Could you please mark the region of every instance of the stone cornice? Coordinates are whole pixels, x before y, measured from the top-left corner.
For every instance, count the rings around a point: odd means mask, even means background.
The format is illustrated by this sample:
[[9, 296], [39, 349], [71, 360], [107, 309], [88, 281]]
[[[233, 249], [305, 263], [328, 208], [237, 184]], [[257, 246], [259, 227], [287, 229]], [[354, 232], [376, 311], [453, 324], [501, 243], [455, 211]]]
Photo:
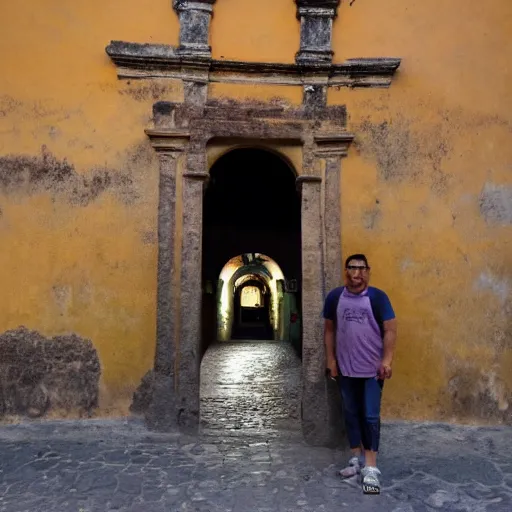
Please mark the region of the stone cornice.
[[145, 133], [149, 138], [154, 149], [158, 152], [175, 153], [179, 153], [184, 151], [190, 138], [190, 133], [186, 131], [178, 130], [147, 129], [146, 129]]
[[119, 78], [151, 78], [158, 77], [180, 79], [190, 79], [190, 70], [204, 69], [208, 74], [208, 81], [215, 82], [262, 83], [282, 85], [298, 85], [321, 82], [331, 86], [370, 87], [388, 87], [401, 62], [400, 58], [365, 58], [349, 59], [339, 64], [319, 63], [288, 64], [217, 60], [201, 56], [182, 56], [174, 47], [167, 45], [131, 43], [119, 41], [112, 41], [105, 50], [116, 66]]
[[303, 7], [315, 7], [332, 8], [336, 8], [340, 5], [340, 0], [294, 0], [298, 8]]
[[213, 8], [213, 4], [214, 4], [216, 0], [173, 0], [173, 9], [178, 12], [185, 10], [204, 10], [208, 12], [212, 12]]
[[343, 133], [335, 134], [319, 134], [314, 136], [314, 140], [318, 149], [315, 150], [315, 155], [325, 158], [341, 156], [342, 157], [347, 156], [349, 147], [354, 139], [354, 134], [347, 132]]
[[305, 183], [321, 183], [323, 179], [319, 176], [313, 175], [301, 175], [296, 178], [296, 183], [297, 185], [301, 185]]
[[[172, 7], [175, 11], [179, 11], [183, 9], [186, 9], [190, 7], [190, 4], [199, 4], [212, 5], [217, 1], [215, 0], [172, 0]], [[198, 6], [201, 7], [203, 6]]]

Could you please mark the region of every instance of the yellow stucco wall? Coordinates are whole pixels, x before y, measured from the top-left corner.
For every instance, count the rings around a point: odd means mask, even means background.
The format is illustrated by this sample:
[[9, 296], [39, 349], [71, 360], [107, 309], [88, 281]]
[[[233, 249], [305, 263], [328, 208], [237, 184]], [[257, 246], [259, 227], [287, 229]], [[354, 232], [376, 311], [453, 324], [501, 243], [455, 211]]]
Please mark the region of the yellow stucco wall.
[[373, 282], [390, 292], [401, 322], [395, 376], [386, 388], [384, 409], [388, 417], [483, 419], [512, 418], [512, 333], [511, 329], [512, 229], [509, 218], [485, 217], [479, 206], [485, 187], [504, 193], [495, 206], [503, 209], [503, 198], [512, 200], [512, 149], [509, 143], [512, 126], [511, 56], [512, 6], [497, 0], [489, 2], [416, 2], [371, 0], [343, 6], [334, 33], [335, 61], [355, 56], [400, 56], [404, 61], [390, 90], [330, 90], [329, 103], [347, 105], [350, 130], [356, 134], [356, 142], [343, 166], [343, 228], [345, 253], [362, 250], [370, 255], [374, 271]]
[[[150, 10], [138, 1], [72, 3], [54, 0], [43, 4], [25, 1], [0, 3], [0, 51], [3, 55], [0, 82], [0, 155], [14, 165], [21, 158], [35, 158], [34, 167], [44, 169], [42, 153], [50, 154], [50, 170], [67, 159], [77, 175], [89, 179], [96, 175], [104, 176], [113, 183], [85, 206], [75, 206], [74, 179], [66, 180], [58, 193], [47, 188], [58, 188], [49, 176], [31, 185], [26, 175], [23, 183], [0, 195], [0, 237], [3, 249], [0, 253], [0, 279], [4, 293], [0, 294], [0, 333], [22, 325], [48, 336], [73, 332], [92, 341], [98, 352], [101, 364], [100, 403], [103, 412], [125, 413], [142, 376], [152, 365], [154, 356], [157, 237], [158, 161], [143, 130], [149, 126], [154, 101], [162, 96], [169, 100], [182, 100], [182, 83], [141, 81], [129, 83], [117, 81], [115, 68], [104, 51], [111, 39], [177, 44], [179, 28], [177, 17], [166, 0], [153, 2]], [[82, 183], [78, 194], [90, 194]], [[115, 181], [120, 175], [126, 178], [121, 184]]]
[[[386, 386], [385, 414], [389, 417], [466, 419], [505, 418], [512, 407], [512, 357], [510, 289], [512, 285], [511, 223], [483, 216], [479, 204], [485, 185], [505, 197], [512, 186], [510, 133], [512, 120], [511, 59], [512, 4], [498, 0], [465, 0], [418, 2], [407, 0], [359, 0], [342, 3], [334, 28], [333, 42], [336, 62], [352, 57], [395, 56], [404, 58], [399, 72], [390, 90], [329, 90], [328, 104], [347, 104], [349, 128], [357, 137], [343, 165], [343, 253], [365, 251], [373, 264], [373, 283], [389, 292], [401, 322], [394, 379]], [[67, 169], [68, 180], [53, 188], [51, 176], [10, 186], [0, 196], [0, 240], [0, 281], [7, 292], [0, 294], [0, 332], [23, 325], [47, 335], [74, 332], [93, 341], [102, 363], [101, 411], [125, 412], [141, 376], [151, 367], [154, 353], [156, 303], [156, 233], [158, 161], [142, 130], [150, 124], [152, 105], [156, 99], [179, 100], [184, 96], [179, 81], [120, 81], [104, 50], [110, 40], [178, 44], [179, 24], [168, 0], [153, 0], [150, 8], [136, 0], [76, 3], [53, 0], [44, 3], [0, 2], [0, 52], [3, 56], [0, 78], [0, 156], [9, 163]], [[299, 45], [299, 25], [292, 0], [224, 0], [217, 2], [210, 32], [214, 58], [292, 62]], [[300, 87], [211, 84], [210, 96], [269, 101], [275, 98], [298, 106], [302, 93]], [[91, 193], [88, 178], [107, 175], [104, 193]], [[300, 162], [295, 152], [288, 158]]]

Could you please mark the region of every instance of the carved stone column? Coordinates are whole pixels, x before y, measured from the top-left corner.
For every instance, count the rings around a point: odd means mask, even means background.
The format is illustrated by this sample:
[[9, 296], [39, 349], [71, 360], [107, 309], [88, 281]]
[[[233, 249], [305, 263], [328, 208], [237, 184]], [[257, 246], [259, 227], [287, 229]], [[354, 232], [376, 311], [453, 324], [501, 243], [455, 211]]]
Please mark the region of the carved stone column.
[[187, 168], [183, 175], [182, 191], [183, 211], [181, 262], [180, 346], [178, 367], [179, 375], [179, 408], [180, 412], [179, 423], [181, 429], [190, 433], [196, 433], [199, 425], [200, 401], [200, 356], [202, 293], [202, 240], [203, 218], [203, 192], [205, 183], [209, 177], [206, 165], [206, 148], [204, 143], [200, 140], [191, 142], [191, 147], [188, 155]]
[[176, 177], [179, 161], [183, 157], [189, 136], [186, 132], [153, 129], [145, 131], [159, 156], [160, 164], [158, 219], [158, 237], [159, 243], [158, 254], [157, 295], [157, 331], [153, 394], [146, 418], [149, 426], [160, 431], [174, 430], [177, 426], [176, 389], [176, 354], [175, 337], [177, 314], [176, 306], [178, 294], [175, 271], [175, 231]]
[[325, 160], [324, 205], [324, 212], [323, 216], [324, 228], [325, 265], [324, 270], [325, 293], [342, 284], [342, 256], [341, 245], [342, 241], [341, 224], [341, 160], [346, 156], [350, 145], [354, 138], [354, 134], [346, 133], [334, 135], [318, 135], [314, 137], [317, 148], [315, 152], [316, 157]]
[[297, 64], [314, 64], [331, 63], [333, 55], [332, 46], [332, 27], [334, 18], [336, 17], [339, 0], [296, 0], [297, 8], [297, 15], [301, 24], [300, 49], [296, 56], [296, 60]]
[[173, 6], [179, 17], [180, 23], [180, 44], [178, 48], [178, 52], [181, 56], [211, 58], [211, 48], [209, 44], [209, 34], [210, 22], [213, 12], [213, 5], [216, 0], [173, 0]]

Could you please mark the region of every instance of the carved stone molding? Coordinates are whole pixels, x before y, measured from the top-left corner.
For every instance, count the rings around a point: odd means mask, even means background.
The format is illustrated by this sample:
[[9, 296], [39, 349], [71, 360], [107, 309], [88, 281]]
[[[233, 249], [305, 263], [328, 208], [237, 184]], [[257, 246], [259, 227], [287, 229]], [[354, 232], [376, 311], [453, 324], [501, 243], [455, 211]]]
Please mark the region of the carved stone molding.
[[299, 64], [265, 63], [237, 61], [216, 60], [197, 55], [185, 56], [179, 53], [174, 47], [167, 45], [130, 43], [119, 41], [113, 41], [106, 47], [106, 52], [117, 67], [118, 77], [122, 79], [137, 78], [165, 78], [189, 80], [199, 79], [196, 75], [201, 74], [200, 78], [208, 82], [259, 83], [281, 85], [299, 85], [316, 83], [327, 86], [372, 87], [388, 87], [401, 62], [400, 58], [365, 58], [349, 59], [340, 64], [332, 64], [328, 62], [304, 61]]
[[173, 8], [178, 13], [180, 24], [180, 45], [177, 50], [177, 53], [182, 56], [203, 57], [207, 58], [211, 56], [211, 48], [209, 44], [209, 35], [210, 23], [213, 12], [213, 5], [216, 0], [173, 0]]
[[349, 147], [354, 139], [354, 134], [346, 132], [347, 133], [333, 134], [334, 135], [328, 134], [315, 135], [314, 139], [316, 146], [315, 155], [322, 158], [337, 157], [335, 156], [343, 157], [347, 156]]
[[295, 2], [299, 8], [304, 7], [309, 7], [330, 8], [337, 9], [340, 3], [340, 0], [295, 0]]
[[190, 138], [190, 133], [180, 130], [145, 129], [145, 134], [148, 136], [155, 151], [160, 152], [177, 153], [185, 151], [188, 142]]

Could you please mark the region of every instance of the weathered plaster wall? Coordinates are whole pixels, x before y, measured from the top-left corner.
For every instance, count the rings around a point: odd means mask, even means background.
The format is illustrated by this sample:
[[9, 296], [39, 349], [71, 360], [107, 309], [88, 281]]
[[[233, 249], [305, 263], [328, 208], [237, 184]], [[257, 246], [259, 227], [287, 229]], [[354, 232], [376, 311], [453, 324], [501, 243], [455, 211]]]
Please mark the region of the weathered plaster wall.
[[[390, 90], [330, 90], [328, 104], [347, 104], [349, 128], [357, 137], [343, 165], [343, 253], [364, 250], [372, 260], [375, 284], [388, 290], [401, 321], [395, 378], [385, 387], [387, 417], [510, 420], [512, 407], [511, 274], [511, 145], [512, 100], [510, 71], [512, 6], [499, 0], [465, 0], [418, 2], [407, 0], [359, 0], [342, 2], [332, 35], [335, 63], [350, 57], [397, 56], [404, 60]], [[142, 130], [149, 125], [154, 100], [182, 100], [182, 85], [172, 81], [119, 81], [104, 49], [110, 40], [178, 44], [179, 24], [168, 0], [152, 0], [151, 9], [136, 0], [72, 3], [55, 0], [41, 4], [26, 1], [0, 3], [0, 51], [3, 56], [0, 78], [0, 236], [4, 250], [0, 252], [0, 281], [7, 292], [0, 295], [0, 333], [23, 325], [47, 337], [73, 333], [91, 341], [101, 364], [99, 399], [101, 411], [126, 411], [142, 375], [151, 367], [154, 353], [156, 306], [156, 221], [158, 198], [158, 161]], [[300, 41], [294, 2], [224, 0], [216, 3], [210, 31], [214, 58], [293, 62]], [[302, 87], [210, 84], [210, 97], [300, 104]], [[300, 172], [300, 155], [284, 151]]]
[[276, 1], [272, 0], [221, 0], [214, 5], [214, 15], [211, 26], [211, 35], [212, 57], [216, 59], [241, 60], [264, 62], [294, 62], [295, 54], [299, 47], [299, 23], [296, 18], [296, 6], [293, 0]]
[[[54, 0], [49, 2], [2, 2], [0, 6], [0, 51], [2, 58], [0, 77], [0, 256], [0, 333], [22, 326], [48, 337], [73, 334], [90, 340], [100, 362], [99, 403], [102, 413], [126, 412], [142, 375], [153, 365], [155, 336], [156, 252], [156, 223], [158, 192], [158, 161], [142, 129], [148, 126], [155, 99], [182, 99], [181, 84], [169, 82], [120, 82], [103, 48], [114, 38], [145, 42], [178, 43], [178, 21], [167, 0], [153, 2], [150, 10], [135, 0], [75, 3]], [[68, 407], [54, 398], [53, 408], [80, 412], [74, 403], [67, 400]], [[20, 350], [19, 365], [30, 365], [30, 349]], [[86, 372], [79, 362], [77, 371], [88, 383], [96, 374]], [[33, 336], [17, 335], [21, 346], [30, 345]]]
[[366, 251], [373, 265], [373, 282], [388, 291], [401, 318], [395, 378], [386, 386], [385, 411], [388, 417], [438, 418], [512, 422], [512, 219], [511, 215], [512, 183], [512, 98], [509, 60], [512, 53], [512, 6], [497, 0], [486, 2], [422, 2], [358, 0], [351, 7], [344, 2], [334, 29], [335, 61], [356, 55], [400, 55], [404, 61], [390, 90], [331, 90], [328, 103], [347, 105], [349, 128], [357, 137], [344, 164], [342, 190], [344, 253]]

